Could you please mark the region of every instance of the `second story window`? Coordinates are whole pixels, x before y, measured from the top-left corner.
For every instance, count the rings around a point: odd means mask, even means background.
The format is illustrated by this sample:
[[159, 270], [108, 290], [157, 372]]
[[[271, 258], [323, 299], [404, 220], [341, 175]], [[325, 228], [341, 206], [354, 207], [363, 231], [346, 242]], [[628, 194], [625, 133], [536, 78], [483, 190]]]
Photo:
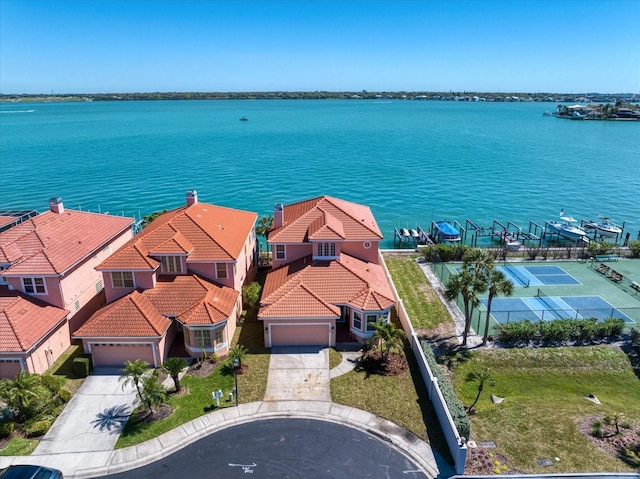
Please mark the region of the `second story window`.
[[285, 245], [276, 245], [275, 249], [275, 253], [276, 259], [281, 260], [282, 260], [286, 259], [285, 250]]
[[216, 263], [216, 275], [218, 279], [227, 279], [227, 267], [226, 263]]
[[162, 272], [166, 274], [173, 274], [182, 273], [182, 264], [180, 256], [163, 256], [161, 260], [162, 268]]
[[336, 244], [334, 243], [318, 243], [317, 248], [317, 256], [330, 257], [335, 257], [336, 255]]
[[46, 290], [44, 280], [44, 278], [38, 277], [32, 278], [22, 278], [24, 291], [29, 294], [46, 294]]
[[112, 284], [113, 288], [134, 288], [133, 274], [132, 272], [128, 272], [112, 272], [111, 275]]

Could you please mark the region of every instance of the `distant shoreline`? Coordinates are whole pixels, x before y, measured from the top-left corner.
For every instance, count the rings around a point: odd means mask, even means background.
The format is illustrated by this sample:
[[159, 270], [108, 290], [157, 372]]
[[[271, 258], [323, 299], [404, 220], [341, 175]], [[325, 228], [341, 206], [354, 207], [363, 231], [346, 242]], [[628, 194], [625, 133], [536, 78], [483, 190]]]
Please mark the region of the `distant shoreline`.
[[330, 99], [353, 100], [399, 100], [497, 102], [550, 102], [554, 103], [573, 102], [585, 103], [590, 102], [601, 103], [621, 101], [628, 103], [640, 103], [640, 96], [629, 93], [618, 93], [614, 94], [600, 93], [578, 94], [548, 93], [508, 93], [474, 92], [377, 92], [361, 91], [359, 92], [167, 92], [145, 93], [47, 94], [0, 94], [0, 103], [64, 102], [122, 101], [185, 100], [317, 100]]

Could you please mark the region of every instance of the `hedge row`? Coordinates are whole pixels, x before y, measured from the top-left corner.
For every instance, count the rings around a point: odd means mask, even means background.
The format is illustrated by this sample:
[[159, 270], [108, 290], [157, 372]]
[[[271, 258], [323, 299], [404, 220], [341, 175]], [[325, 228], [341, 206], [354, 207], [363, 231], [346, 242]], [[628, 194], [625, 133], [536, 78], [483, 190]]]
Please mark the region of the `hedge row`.
[[613, 338], [621, 335], [624, 327], [624, 320], [616, 318], [608, 318], [603, 321], [598, 321], [595, 317], [585, 319], [558, 319], [550, 321], [535, 321], [525, 320], [497, 325], [497, 338], [500, 342], [510, 344], [521, 344], [536, 341], [554, 343], [562, 343], [578, 341], [583, 342], [592, 342], [608, 338]]
[[459, 435], [468, 439], [470, 436], [471, 425], [464, 407], [455, 394], [452, 386], [448, 379], [442, 371], [437, 361], [430, 345], [427, 341], [421, 341], [421, 347], [424, 353], [429, 366], [437, 378], [439, 387], [445, 400], [446, 404], [456, 427]]

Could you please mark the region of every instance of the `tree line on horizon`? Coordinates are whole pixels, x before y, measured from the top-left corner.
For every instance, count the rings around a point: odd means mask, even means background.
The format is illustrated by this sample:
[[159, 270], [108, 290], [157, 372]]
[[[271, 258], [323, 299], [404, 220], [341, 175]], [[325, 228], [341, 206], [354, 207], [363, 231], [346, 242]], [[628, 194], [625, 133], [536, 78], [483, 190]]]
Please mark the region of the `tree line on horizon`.
[[566, 102], [575, 101], [579, 98], [597, 102], [615, 102], [621, 100], [629, 101], [637, 103], [640, 99], [631, 93], [591, 93], [575, 94], [557, 93], [479, 92], [465, 91], [431, 92], [400, 91], [394, 92], [372, 92], [364, 90], [356, 92], [336, 92], [322, 91], [302, 92], [280, 91], [252, 92], [152, 92], [106, 93], [42, 94], [0, 94], [0, 101], [113, 101], [158, 100], [212, 100], [289, 99], [394, 99], [439, 100], [470, 99], [479, 98], [489, 101], [516, 101], [523, 99], [535, 101]]

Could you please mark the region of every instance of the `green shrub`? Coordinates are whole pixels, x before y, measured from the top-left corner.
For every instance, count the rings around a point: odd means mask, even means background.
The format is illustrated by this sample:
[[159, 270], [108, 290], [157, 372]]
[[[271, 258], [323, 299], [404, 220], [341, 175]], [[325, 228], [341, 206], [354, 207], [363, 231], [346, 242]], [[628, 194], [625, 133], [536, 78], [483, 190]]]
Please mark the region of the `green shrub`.
[[73, 371], [75, 375], [81, 378], [87, 377], [90, 373], [92, 368], [91, 356], [87, 354], [82, 355], [77, 357], [73, 359]]
[[209, 356], [209, 362], [212, 364], [214, 364], [218, 362], [219, 358], [217, 354], [215, 353], [211, 353]]
[[35, 437], [44, 435], [50, 428], [53, 424], [55, 420], [54, 416], [47, 415], [45, 416], [39, 416], [27, 421], [22, 428], [27, 437]]
[[631, 329], [630, 334], [630, 339], [632, 346], [640, 346], [640, 329], [635, 327]]
[[60, 389], [59, 393], [58, 391], [58, 396], [63, 403], [68, 403], [71, 398], [71, 392], [65, 389]]
[[7, 437], [11, 435], [15, 429], [15, 422], [11, 421], [7, 422], [0, 422], [0, 438], [2, 438]]
[[469, 246], [463, 245], [436, 244], [422, 250], [424, 259], [429, 262], [442, 262], [461, 261], [464, 254], [469, 248]]
[[442, 371], [436, 360], [435, 356], [428, 342], [422, 340], [421, 346], [428, 364], [434, 374], [437, 378], [439, 387], [442, 393], [449, 411], [453, 420], [459, 435], [468, 439], [470, 438], [471, 425], [463, 405], [456, 396], [452, 386], [447, 377]]
[[640, 240], [633, 240], [635, 241], [630, 241], [628, 244], [631, 254], [633, 258], [640, 258]]
[[516, 345], [536, 341], [556, 343], [564, 343], [570, 341], [578, 341], [587, 342], [620, 336], [624, 328], [624, 320], [617, 318], [608, 318], [600, 322], [596, 318], [572, 319], [567, 318], [550, 321], [540, 321], [532, 322], [527, 320], [497, 325], [497, 339], [503, 343]]

